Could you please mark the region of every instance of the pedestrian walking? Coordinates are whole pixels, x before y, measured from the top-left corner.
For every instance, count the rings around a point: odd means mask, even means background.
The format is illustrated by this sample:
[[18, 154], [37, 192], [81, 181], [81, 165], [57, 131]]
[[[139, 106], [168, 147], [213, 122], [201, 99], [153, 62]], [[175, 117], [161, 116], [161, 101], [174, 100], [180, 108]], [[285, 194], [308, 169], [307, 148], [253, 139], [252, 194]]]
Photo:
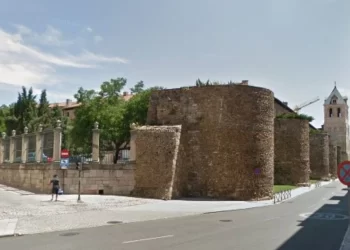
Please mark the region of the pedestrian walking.
[[51, 179], [49, 185], [52, 185], [52, 189], [51, 194], [52, 192], [52, 197], [51, 201], [53, 201], [54, 195], [56, 195], [56, 200], [55, 200], [56, 202], [58, 198], [59, 188], [60, 190], [60, 185], [59, 180], [57, 175], [56, 173], [53, 177], [53, 179]]

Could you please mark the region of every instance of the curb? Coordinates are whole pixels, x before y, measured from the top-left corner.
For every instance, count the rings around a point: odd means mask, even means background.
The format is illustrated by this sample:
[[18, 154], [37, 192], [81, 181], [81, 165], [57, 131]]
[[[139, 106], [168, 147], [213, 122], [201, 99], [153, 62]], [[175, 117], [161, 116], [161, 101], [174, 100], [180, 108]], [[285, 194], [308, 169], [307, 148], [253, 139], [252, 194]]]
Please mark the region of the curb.
[[0, 238], [8, 238], [13, 237], [24, 236], [21, 234], [3, 234], [5, 235], [0, 235]]

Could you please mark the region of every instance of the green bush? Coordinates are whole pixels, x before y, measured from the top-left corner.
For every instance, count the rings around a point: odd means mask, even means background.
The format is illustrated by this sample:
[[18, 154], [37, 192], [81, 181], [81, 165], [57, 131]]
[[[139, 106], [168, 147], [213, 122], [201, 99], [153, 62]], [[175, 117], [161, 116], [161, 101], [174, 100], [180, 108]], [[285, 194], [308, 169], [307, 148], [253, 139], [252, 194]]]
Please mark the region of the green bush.
[[310, 122], [311, 122], [315, 119], [311, 116], [309, 116], [305, 114], [291, 113], [283, 113], [285, 114], [281, 114], [276, 117], [276, 118], [281, 119], [293, 119], [308, 120]]
[[310, 129], [310, 134], [319, 134], [325, 131], [314, 129]]

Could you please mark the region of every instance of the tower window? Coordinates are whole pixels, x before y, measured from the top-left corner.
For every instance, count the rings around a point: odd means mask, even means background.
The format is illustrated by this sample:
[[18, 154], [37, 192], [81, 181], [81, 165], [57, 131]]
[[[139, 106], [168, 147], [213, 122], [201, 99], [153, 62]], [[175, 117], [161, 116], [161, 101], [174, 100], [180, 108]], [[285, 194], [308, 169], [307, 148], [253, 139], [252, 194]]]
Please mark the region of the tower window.
[[341, 109], [339, 107], [337, 110], [337, 117], [341, 117]]
[[336, 104], [337, 102], [336, 98], [335, 100], [334, 98], [332, 101], [332, 104]]
[[330, 108], [329, 111], [329, 117], [332, 117], [333, 116], [332, 112], [332, 108]]

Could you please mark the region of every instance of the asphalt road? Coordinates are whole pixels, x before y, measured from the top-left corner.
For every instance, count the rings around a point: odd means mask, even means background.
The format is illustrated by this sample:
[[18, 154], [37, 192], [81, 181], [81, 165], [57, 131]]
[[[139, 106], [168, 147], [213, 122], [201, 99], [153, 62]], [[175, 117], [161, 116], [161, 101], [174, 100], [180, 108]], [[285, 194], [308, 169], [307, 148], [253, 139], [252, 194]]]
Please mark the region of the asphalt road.
[[[236, 211], [224, 212], [170, 219], [126, 224], [119, 224], [87, 229], [65, 232], [58, 232], [0, 239], [0, 249], [13, 250], [82, 250], [113, 250], [117, 249], [148, 250], [162, 250], [166, 249], [179, 250], [192, 250], [196, 249], [207, 250], [250, 250], [254, 249], [267, 250], [338, 250], [348, 225], [348, 215], [346, 191], [342, 191], [343, 186], [338, 182], [333, 182], [332, 184], [322, 187], [279, 205]], [[61, 236], [68, 233], [78, 233], [70, 236]], [[311, 218], [304, 214], [310, 212]]]

